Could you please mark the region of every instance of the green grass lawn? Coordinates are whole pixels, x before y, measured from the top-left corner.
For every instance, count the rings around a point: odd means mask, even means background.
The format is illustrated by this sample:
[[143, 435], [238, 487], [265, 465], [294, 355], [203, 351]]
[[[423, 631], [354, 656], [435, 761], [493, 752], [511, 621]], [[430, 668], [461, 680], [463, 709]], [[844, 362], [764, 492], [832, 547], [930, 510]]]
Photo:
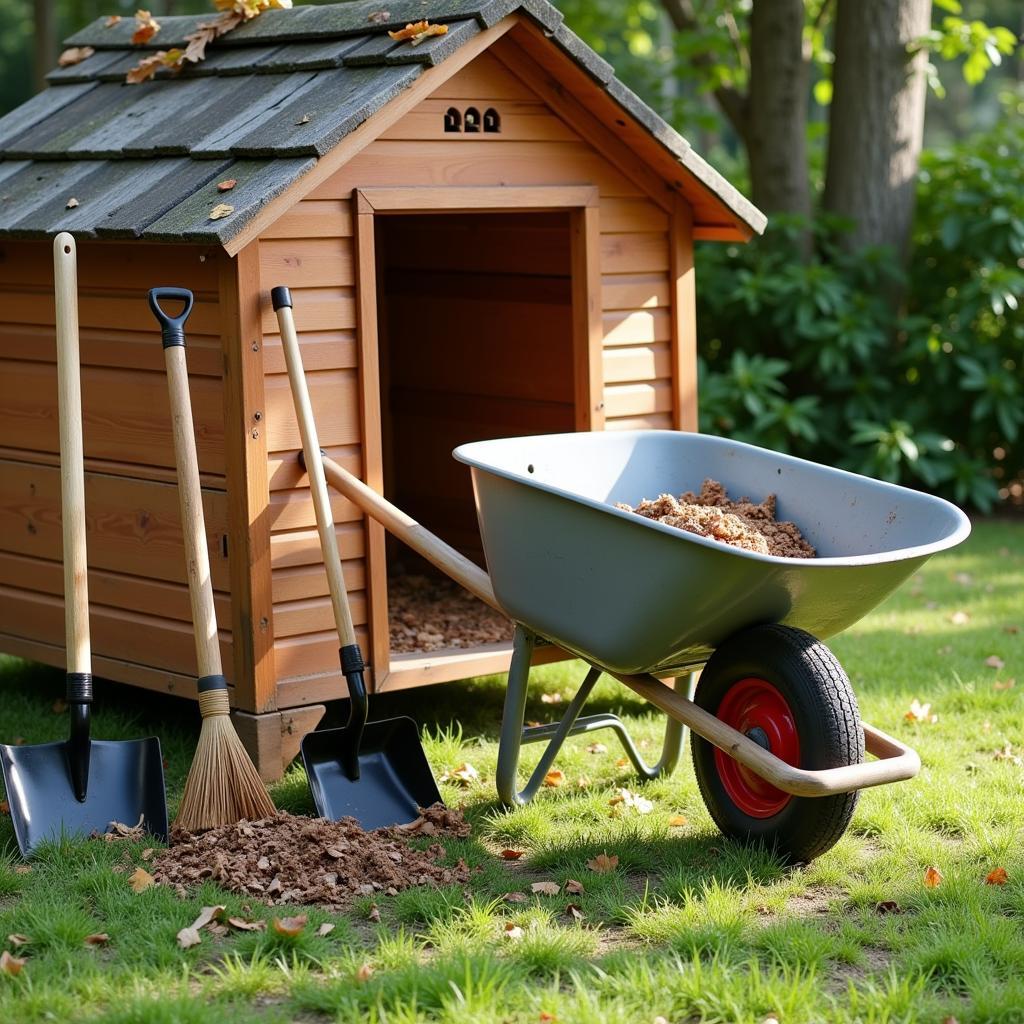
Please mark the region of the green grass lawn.
[[[448, 853], [480, 868], [470, 887], [414, 889], [378, 900], [380, 922], [370, 921], [368, 901], [343, 916], [314, 912], [299, 937], [236, 932], [182, 952], [174, 938], [204, 904], [222, 903], [241, 913], [244, 901], [207, 886], [186, 902], [157, 887], [135, 894], [115, 866], [140, 855], [142, 847], [82, 841], [49, 849], [26, 870], [18, 860], [9, 818], [0, 822], [0, 937], [19, 933], [30, 941], [2, 947], [28, 959], [19, 976], [0, 975], [0, 1021], [295, 1021], [586, 1022], [780, 1021], [1024, 1021], [1024, 766], [1024, 631], [1024, 524], [984, 523], [961, 550], [935, 559], [877, 612], [831, 643], [857, 689], [864, 719], [916, 746], [925, 766], [916, 780], [863, 793], [851, 830], [833, 850], [806, 868], [784, 868], [771, 854], [726, 842], [715, 830], [699, 798], [687, 757], [673, 777], [639, 786], [610, 735], [571, 740], [560, 762], [566, 784], [544, 790], [530, 807], [509, 811], [496, 806], [493, 781], [504, 681], [492, 677], [379, 700], [377, 714], [410, 713], [421, 722], [436, 775], [469, 762], [481, 777], [466, 789], [443, 784], [445, 801], [463, 807], [474, 826], [470, 839], [448, 842]], [[193, 708], [106, 684], [100, 687], [96, 735], [125, 738], [158, 731], [164, 741], [172, 806], [176, 801], [197, 731]], [[38, 742], [61, 736], [67, 718], [51, 709], [62, 690], [61, 673], [10, 661], [3, 665], [0, 740]], [[651, 761], [656, 757], [663, 720], [616, 683], [601, 681], [593, 704], [622, 713]], [[582, 674], [579, 664], [539, 670], [527, 718], [545, 720], [558, 711], [541, 693], [568, 695]], [[288, 810], [311, 812], [304, 776], [295, 766], [273, 795]], [[614, 812], [608, 801], [624, 786], [654, 802], [651, 813]], [[530, 883], [581, 881], [583, 894], [533, 895]], [[908, 722], [904, 717], [913, 699], [931, 703], [937, 722]], [[600, 852], [619, 857], [616, 870], [598, 875], [586, 863]], [[986, 874], [998, 866], [1009, 872], [1007, 885], [986, 885]], [[924, 886], [928, 866], [940, 868], [942, 885]], [[86, 946], [86, 935], [107, 932], [106, 945]], [[525, 851], [517, 862], [500, 858], [503, 848]], [[327, 919], [337, 926], [319, 938], [314, 927]], [[271, 918], [284, 912], [256, 906], [250, 913]], [[523, 903], [503, 899], [509, 891], [529, 894]], [[525, 769], [541, 752], [526, 747]], [[587, 752], [596, 739], [607, 751]]]

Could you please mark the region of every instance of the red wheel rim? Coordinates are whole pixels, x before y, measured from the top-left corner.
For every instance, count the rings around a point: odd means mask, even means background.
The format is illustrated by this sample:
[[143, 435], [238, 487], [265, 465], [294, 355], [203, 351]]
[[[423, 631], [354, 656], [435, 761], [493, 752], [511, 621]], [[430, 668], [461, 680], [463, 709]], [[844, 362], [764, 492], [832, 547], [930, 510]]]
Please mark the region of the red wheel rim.
[[[775, 686], [763, 679], [748, 677], [734, 683], [723, 697], [717, 712], [719, 719], [742, 733], [767, 740], [769, 751], [788, 764], [798, 766], [800, 759], [800, 745], [796, 724], [789, 704]], [[728, 796], [743, 813], [756, 818], [769, 818], [780, 812], [792, 798], [715, 747], [716, 769]]]

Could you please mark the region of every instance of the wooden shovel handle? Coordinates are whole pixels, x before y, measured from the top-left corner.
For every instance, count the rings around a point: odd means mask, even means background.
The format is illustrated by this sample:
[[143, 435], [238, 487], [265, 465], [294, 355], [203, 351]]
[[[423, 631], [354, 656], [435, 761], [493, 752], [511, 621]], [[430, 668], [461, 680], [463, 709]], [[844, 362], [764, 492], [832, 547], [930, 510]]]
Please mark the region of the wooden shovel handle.
[[342, 648], [357, 644], [338, 548], [333, 514], [322, 462], [320, 447], [292, 312], [290, 296], [285, 288], [274, 288], [274, 307], [277, 315], [290, 385], [302, 442], [305, 466], [310, 479], [310, 489], [330, 592], [336, 625]]
[[84, 463], [77, 290], [76, 244], [72, 234], [64, 232], [57, 235], [54, 242], [57, 360], [62, 510], [62, 519], [67, 669], [68, 673], [91, 673], [85, 504]]
[[184, 342], [164, 346], [169, 391], [171, 416], [188, 583], [199, 674], [200, 678], [222, 675], [222, 666], [210, 568]]

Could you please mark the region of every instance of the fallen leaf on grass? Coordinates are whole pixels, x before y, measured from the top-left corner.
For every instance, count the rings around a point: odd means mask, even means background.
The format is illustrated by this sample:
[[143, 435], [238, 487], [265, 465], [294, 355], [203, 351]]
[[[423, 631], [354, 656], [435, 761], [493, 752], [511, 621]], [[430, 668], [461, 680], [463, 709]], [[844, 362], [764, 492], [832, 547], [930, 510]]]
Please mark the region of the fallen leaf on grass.
[[32, 869], [31, 865], [20, 864], [15, 866], [14, 870], [16, 874], [27, 874], [31, 873], [33, 869]]
[[250, 921], [237, 917], [228, 917], [228, 924], [239, 930], [248, 931], [264, 931], [266, 928], [266, 922], [262, 920]]
[[586, 789], [590, 787], [592, 783], [591, 778], [585, 774], [581, 774], [576, 781], [577, 788], [582, 789]]
[[227, 204], [219, 204], [210, 211], [209, 218], [211, 220], [217, 220], [225, 218], [234, 212], [234, 206]]
[[1019, 755], [1015, 753], [1011, 743], [1007, 741], [1002, 748], [994, 752], [993, 759], [999, 761], [1008, 761], [1017, 766], [1024, 765], [1024, 759]]
[[985, 884], [990, 885], [1005, 885], [1009, 881], [1007, 870], [1002, 867], [997, 867], [988, 873], [985, 879]]
[[131, 38], [132, 45], [143, 45], [159, 32], [160, 24], [152, 15], [150, 11], [143, 9], [138, 9], [135, 15], [136, 28]]
[[950, 1015], [943, 1019], [942, 1024], [959, 1024], [958, 1019], [954, 1016]]
[[586, 752], [590, 754], [602, 754], [607, 752], [607, 748], [604, 744], [597, 742], [591, 744], [586, 748]]
[[526, 893], [517, 891], [508, 892], [502, 897], [503, 901], [514, 904], [523, 903], [528, 902], [528, 897]]
[[94, 48], [87, 46], [81, 47], [72, 47], [64, 50], [60, 55], [58, 59], [58, 66], [65, 67], [73, 66], [90, 57], [95, 53]]
[[86, 945], [96, 946], [105, 945], [109, 940], [109, 933], [95, 933], [85, 937], [84, 941]]
[[543, 782], [544, 787], [556, 788], [560, 787], [564, 784], [565, 778], [564, 773], [558, 769], [554, 769], [546, 773]]
[[128, 877], [128, 883], [134, 892], [140, 893], [147, 889], [155, 884], [155, 880], [153, 876], [143, 868], [139, 867]]
[[985, 659], [985, 665], [992, 668], [998, 669], [1002, 669], [1005, 665], [1004, 661], [997, 655], [994, 654]]
[[966, 625], [970, 620], [970, 614], [962, 610], [957, 610], [950, 615], [949, 620], [953, 625]]
[[875, 910], [879, 915], [894, 914], [901, 914], [902, 910], [897, 902], [893, 900], [884, 900], [876, 904]]
[[562, 703], [564, 698], [560, 693], [554, 692], [556, 693], [542, 693], [541, 698], [541, 703], [554, 705]]
[[1015, 678], [1011, 678], [1004, 681], [996, 681], [993, 685], [993, 689], [996, 691], [1004, 691], [1012, 689], [1015, 685]]
[[538, 1019], [543, 1024], [550, 1024], [550, 1022], [557, 1021], [557, 1015], [542, 1010]]
[[580, 895], [584, 893], [585, 889], [582, 883], [573, 879], [569, 879], [565, 884], [565, 889], [566, 893], [574, 895]]
[[670, 827], [682, 827], [688, 824], [688, 820], [683, 814], [677, 814], [670, 818], [668, 823]]
[[573, 920], [576, 921], [582, 921], [585, 916], [580, 906], [576, 904], [568, 904], [565, 909], [565, 914]]
[[222, 919], [226, 907], [223, 905], [215, 905], [213, 906], [204, 906], [196, 920], [192, 923], [191, 927], [198, 931], [210, 924], [212, 921]]
[[629, 760], [625, 757], [620, 757], [615, 763], [615, 767], [625, 767], [630, 764]]
[[10, 807], [8, 802], [5, 798], [4, 800], [0, 800], [0, 814], [9, 815], [10, 813]]
[[329, 922], [324, 922], [317, 928], [316, 935], [319, 937], [323, 937], [329, 934], [335, 929], [336, 925]]
[[912, 702], [909, 709], [904, 716], [905, 720], [935, 724], [938, 720], [938, 716], [931, 713], [931, 703], [922, 704], [915, 698]]
[[300, 934], [305, 927], [308, 921], [308, 915], [303, 914], [292, 917], [280, 918], [274, 918], [272, 922], [272, 927], [275, 933], [282, 936], [289, 937], [294, 937]]
[[524, 856], [525, 851], [510, 849], [503, 849], [500, 854], [503, 859], [510, 860], [517, 860]]
[[20, 933], [12, 933], [7, 936], [7, 942], [16, 947], [29, 943], [30, 941], [29, 937]]
[[649, 800], [624, 788], [620, 788], [608, 802], [613, 809], [612, 815], [620, 813], [622, 809], [629, 809], [634, 810], [639, 814], [649, 814], [654, 808], [654, 804]]
[[937, 888], [942, 884], [944, 877], [939, 869], [934, 866], [928, 866], [925, 871], [923, 881], [925, 888]]
[[374, 972], [374, 968], [369, 963], [365, 963], [360, 966], [356, 972], [356, 980], [360, 982], [367, 982], [372, 976]]
[[550, 896], [558, 895], [561, 890], [561, 885], [552, 881], [542, 881], [533, 883], [531, 887], [532, 893], [539, 894]]
[[[67, 704], [65, 700], [60, 697], [51, 704], [51, 709], [54, 714], [64, 714], [67, 710]], [[73, 198], [68, 200], [66, 207], [70, 209], [79, 205], [78, 199]]]
[[237, 179], [225, 179], [217, 184], [217, 188], [219, 192], [225, 192], [229, 191], [235, 187], [237, 183]]
[[190, 926], [181, 929], [177, 934], [177, 941], [179, 948], [185, 950], [201, 943], [201, 937], [198, 930]]
[[152, 857], [155, 851], [154, 848], [146, 848], [141, 852], [140, 856], [143, 861], [149, 861]]
[[378, 906], [374, 902], [371, 906], [366, 918], [373, 922], [380, 922], [381, 918], [380, 912]]
[[1016, 625], [1007, 625], [1003, 627], [1003, 632], [1012, 635], [1017, 635], [1020, 631], [1020, 627]]
[[609, 873], [617, 868], [619, 861], [618, 855], [609, 855], [603, 852], [587, 862], [587, 867], [592, 871], [599, 874]]
[[14, 976], [19, 975], [26, 963], [26, 958], [16, 958], [5, 949], [0, 955], [0, 970], [10, 975]]
[[470, 763], [466, 762], [453, 769], [442, 774], [441, 781], [453, 782], [463, 787], [467, 787], [480, 781], [480, 777], [477, 771]]
[[503, 934], [505, 938], [514, 941], [521, 940], [524, 934], [522, 927], [510, 923], [505, 926]]

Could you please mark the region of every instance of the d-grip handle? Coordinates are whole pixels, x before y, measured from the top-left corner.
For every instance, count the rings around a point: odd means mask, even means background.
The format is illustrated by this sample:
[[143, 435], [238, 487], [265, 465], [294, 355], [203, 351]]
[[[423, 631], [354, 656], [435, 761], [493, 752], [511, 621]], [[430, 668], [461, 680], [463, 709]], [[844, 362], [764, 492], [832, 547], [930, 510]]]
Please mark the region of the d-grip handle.
[[[194, 302], [194, 295], [189, 289], [173, 287], [162, 287], [149, 290], [149, 305], [161, 328], [162, 344], [165, 349], [176, 346], [185, 347], [184, 326], [193, 308]], [[176, 317], [170, 316], [160, 305], [161, 300], [175, 300], [185, 303], [182, 312]]]

